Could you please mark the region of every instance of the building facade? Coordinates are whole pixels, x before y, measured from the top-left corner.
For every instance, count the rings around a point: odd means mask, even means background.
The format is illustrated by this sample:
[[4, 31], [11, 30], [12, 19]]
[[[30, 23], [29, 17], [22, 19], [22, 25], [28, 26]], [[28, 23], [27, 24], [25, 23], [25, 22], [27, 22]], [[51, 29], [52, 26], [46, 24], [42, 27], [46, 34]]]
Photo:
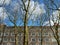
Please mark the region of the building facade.
[[[9, 27], [5, 26], [4, 30], [3, 27], [3, 25], [1, 25], [0, 28], [0, 43], [2, 39], [3, 40], [2, 43], [2, 45], [15, 45], [15, 40], [14, 27]], [[28, 45], [41, 45], [41, 27], [37, 26], [32, 26], [29, 30]], [[42, 44], [45, 45], [57, 45], [57, 43], [54, 37], [53, 38], [53, 34], [50, 28], [48, 27], [50, 26], [44, 26], [42, 30], [43, 30], [42, 33], [42, 40], [43, 38]], [[24, 34], [23, 31], [19, 31], [21, 32], [18, 31], [18, 40], [19, 45], [23, 45], [23, 38]], [[23, 27], [20, 27], [20, 30], [23, 30]], [[59, 32], [59, 34], [60, 34], [60, 33]]]

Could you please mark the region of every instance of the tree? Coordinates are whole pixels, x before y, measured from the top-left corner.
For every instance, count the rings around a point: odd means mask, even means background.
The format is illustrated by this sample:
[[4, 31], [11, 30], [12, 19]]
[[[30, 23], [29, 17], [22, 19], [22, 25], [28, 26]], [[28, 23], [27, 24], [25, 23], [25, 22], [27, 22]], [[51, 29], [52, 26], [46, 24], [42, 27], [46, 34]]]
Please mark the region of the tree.
[[[59, 40], [59, 31], [58, 28], [59, 28], [59, 24], [60, 22], [59, 21], [60, 19], [59, 18], [60, 18], [60, 14], [58, 14], [56, 15], [56, 21], [54, 17], [55, 17], [55, 14], [57, 13], [57, 10], [59, 11], [60, 10], [56, 4], [54, 0], [50, 0], [50, 1], [48, 1], [49, 3], [48, 4], [46, 3], [47, 1], [45, 2], [45, 4], [47, 8], [47, 12], [49, 16], [49, 24], [50, 24], [50, 28], [53, 34], [53, 35], [57, 42], [57, 44], [60, 45], [60, 40]], [[50, 15], [50, 13], [52, 9], [52, 12], [55, 10], [56, 10], [55, 14], [53, 15], [53, 13], [52, 13], [52, 16]], [[54, 23], [54, 26], [53, 27], [51, 26], [51, 22], [50, 22], [51, 19], [53, 22]], [[50, 6], [52, 6], [51, 8]], [[55, 8], [53, 8], [55, 6]], [[51, 18], [51, 17], [53, 17]], [[51, 17], [50, 17], [51, 16]]]

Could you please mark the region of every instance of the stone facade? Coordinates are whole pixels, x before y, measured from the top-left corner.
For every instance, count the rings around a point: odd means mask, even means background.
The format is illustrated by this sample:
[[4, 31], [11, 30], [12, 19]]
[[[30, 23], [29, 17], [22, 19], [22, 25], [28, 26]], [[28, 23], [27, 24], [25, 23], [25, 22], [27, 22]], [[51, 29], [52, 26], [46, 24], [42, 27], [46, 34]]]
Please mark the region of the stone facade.
[[[4, 35], [3, 38], [3, 42], [2, 45], [15, 45], [15, 40], [14, 27], [12, 26], [13, 27], [9, 27], [5, 26], [5, 29], [4, 29], [1, 27], [0, 28], [0, 41], [1, 43], [2, 35], [3, 35]], [[37, 26], [31, 26], [33, 27], [29, 28], [29, 34], [28, 45], [41, 45], [41, 31], [41, 27]], [[49, 27], [50, 26], [44, 26], [42, 29], [43, 30], [42, 34], [43, 42], [42, 41], [43, 45], [57, 45], [57, 43], [53, 36], [52, 32]], [[17, 31], [19, 32], [18, 35], [18, 41], [19, 45], [23, 45], [23, 35], [24, 35], [23, 31], [19, 31], [21, 32]], [[24, 27], [20, 27], [20, 30], [24, 29], [22, 28]], [[3, 30], [4, 30], [4, 34], [3, 33]]]

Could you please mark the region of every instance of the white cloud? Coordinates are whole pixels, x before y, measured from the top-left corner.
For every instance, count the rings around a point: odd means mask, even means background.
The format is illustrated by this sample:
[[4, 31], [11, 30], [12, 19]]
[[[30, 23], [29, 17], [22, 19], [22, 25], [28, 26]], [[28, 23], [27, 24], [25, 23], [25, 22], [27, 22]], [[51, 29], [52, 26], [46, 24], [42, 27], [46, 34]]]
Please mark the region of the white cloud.
[[[31, 0], [30, 3], [29, 9], [29, 13], [28, 17], [31, 16], [31, 17], [29, 18], [34, 20], [39, 16], [44, 13], [45, 13], [44, 4], [42, 4], [44, 3], [40, 4], [37, 2], [35, 2]], [[28, 1], [25, 3], [25, 4], [27, 8], [28, 2]], [[34, 7], [35, 9], [33, 12]], [[32, 15], [29, 14], [33, 13], [32, 14]]]
[[60, 22], [59, 15], [59, 11], [53, 11], [52, 15], [50, 17], [52, 21], [53, 19], [54, 23], [58, 23], [59, 20]]
[[[58, 11], [53, 11], [52, 15], [53, 13], [53, 15], [50, 16], [50, 23], [49, 22], [49, 21], [44, 22], [43, 26], [49, 26], [50, 24], [51, 22], [51, 27], [52, 25], [53, 27], [54, 23], [58, 23], [59, 20], [60, 22], [59, 15], [60, 12]], [[60, 26], [60, 23], [59, 24]]]
[[49, 23], [49, 21], [44, 22], [43, 25], [44, 26], [50, 26], [50, 23], [52, 27], [54, 24], [52, 20], [51, 19]]
[[11, 0], [5, 0], [5, 3], [4, 0], [0, 0], [0, 5], [2, 5], [4, 1], [4, 4], [8, 5], [9, 4]]
[[59, 12], [58, 11], [54, 11], [53, 13], [53, 17], [51, 18], [54, 18], [54, 22], [57, 22], [58, 20]]
[[[0, 7], [0, 19], [3, 20], [7, 17], [7, 16], [6, 12], [5, 12], [3, 7]], [[4, 12], [4, 13], [3, 14], [3, 12]]]

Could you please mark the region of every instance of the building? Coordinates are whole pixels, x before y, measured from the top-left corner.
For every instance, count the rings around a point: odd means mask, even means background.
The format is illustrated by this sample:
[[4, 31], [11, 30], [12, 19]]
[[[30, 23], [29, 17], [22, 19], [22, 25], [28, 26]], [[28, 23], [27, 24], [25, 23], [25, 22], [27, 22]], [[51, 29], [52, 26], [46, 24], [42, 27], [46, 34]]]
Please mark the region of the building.
[[[15, 45], [15, 40], [14, 27], [12, 26], [13, 27], [8, 27], [4, 25], [0, 25], [0, 43], [2, 38], [3, 40], [2, 45]], [[29, 30], [29, 34], [28, 45], [41, 45], [41, 27], [37, 26], [31, 26], [31, 28]], [[43, 34], [42, 36], [43, 40], [43, 45], [57, 45], [57, 43], [54, 37], [53, 38], [53, 34], [50, 28], [48, 27], [50, 26], [44, 26], [43, 29], [42, 35]], [[23, 45], [23, 35], [24, 35], [23, 31], [19, 31], [21, 32], [17, 31], [19, 32], [18, 35], [18, 41], [19, 45]], [[20, 27], [20, 30], [23, 30], [23, 27]], [[2, 27], [5, 26], [5, 28]], [[4, 35], [3, 37], [1, 36]], [[59, 30], [60, 30], [60, 29], [59, 28]], [[4, 33], [3, 34], [3, 32], [4, 32]], [[59, 34], [60, 34], [60, 33], [59, 32]]]

